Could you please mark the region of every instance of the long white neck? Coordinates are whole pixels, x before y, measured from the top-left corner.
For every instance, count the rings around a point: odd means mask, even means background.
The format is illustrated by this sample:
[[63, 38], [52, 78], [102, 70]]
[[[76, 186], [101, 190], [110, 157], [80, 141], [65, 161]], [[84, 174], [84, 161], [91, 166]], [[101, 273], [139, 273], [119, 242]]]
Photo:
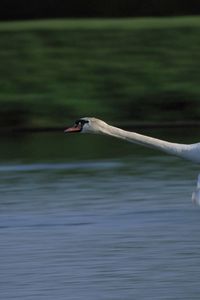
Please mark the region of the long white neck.
[[133, 132], [126, 131], [116, 127], [107, 124], [99, 131], [103, 134], [113, 136], [127, 141], [145, 146], [163, 151], [163, 152], [177, 156], [196, 162], [200, 163], [200, 143], [188, 145], [184, 144], [173, 143], [155, 138], [143, 135]]

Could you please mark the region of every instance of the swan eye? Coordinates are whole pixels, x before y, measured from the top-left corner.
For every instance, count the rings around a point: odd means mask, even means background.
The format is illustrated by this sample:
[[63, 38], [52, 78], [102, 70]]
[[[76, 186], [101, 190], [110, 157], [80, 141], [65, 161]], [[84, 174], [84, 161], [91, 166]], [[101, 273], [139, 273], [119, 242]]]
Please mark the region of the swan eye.
[[77, 127], [78, 126], [83, 127], [84, 125], [85, 124], [90, 122], [87, 120], [81, 119], [76, 121], [75, 122], [75, 126]]

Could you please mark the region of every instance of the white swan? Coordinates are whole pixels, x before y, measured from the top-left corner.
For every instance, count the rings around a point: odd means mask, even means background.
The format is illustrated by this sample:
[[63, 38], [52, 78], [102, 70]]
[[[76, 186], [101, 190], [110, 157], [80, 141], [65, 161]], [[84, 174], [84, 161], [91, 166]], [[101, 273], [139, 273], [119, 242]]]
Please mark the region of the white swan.
[[[200, 143], [189, 144], [185, 144], [173, 143], [155, 138], [143, 135], [133, 132], [126, 131], [116, 127], [109, 125], [103, 121], [95, 118], [90, 118], [86, 117], [80, 119], [75, 122], [74, 126], [66, 129], [65, 132], [67, 133], [72, 132], [93, 133], [98, 134], [102, 134], [116, 137], [130, 142], [157, 149], [169, 154], [173, 155], [192, 161], [196, 163], [200, 163]], [[200, 204], [200, 175], [198, 178], [197, 187], [196, 191], [192, 195], [192, 201]]]

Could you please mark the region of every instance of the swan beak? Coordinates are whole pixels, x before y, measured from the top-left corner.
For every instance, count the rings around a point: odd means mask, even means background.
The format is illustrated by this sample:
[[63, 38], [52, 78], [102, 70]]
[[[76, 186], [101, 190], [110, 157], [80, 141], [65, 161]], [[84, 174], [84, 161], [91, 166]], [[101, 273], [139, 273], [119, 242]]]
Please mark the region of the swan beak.
[[80, 132], [82, 129], [80, 125], [75, 125], [72, 127], [70, 127], [64, 130], [64, 133], [73, 133]]

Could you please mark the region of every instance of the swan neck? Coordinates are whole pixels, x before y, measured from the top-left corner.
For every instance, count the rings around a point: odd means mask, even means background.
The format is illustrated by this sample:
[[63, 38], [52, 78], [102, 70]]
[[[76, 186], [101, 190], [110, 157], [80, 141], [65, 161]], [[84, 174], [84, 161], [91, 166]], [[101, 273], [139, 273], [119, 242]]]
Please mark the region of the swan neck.
[[143, 135], [133, 132], [126, 131], [122, 129], [112, 126], [108, 125], [103, 129], [102, 133], [108, 135], [125, 140], [129, 141], [130, 142], [142, 145], [148, 147], [160, 150], [167, 153], [175, 155], [182, 156], [181, 153], [184, 149], [186, 150], [187, 145], [173, 143], [162, 140], [144, 135]]

